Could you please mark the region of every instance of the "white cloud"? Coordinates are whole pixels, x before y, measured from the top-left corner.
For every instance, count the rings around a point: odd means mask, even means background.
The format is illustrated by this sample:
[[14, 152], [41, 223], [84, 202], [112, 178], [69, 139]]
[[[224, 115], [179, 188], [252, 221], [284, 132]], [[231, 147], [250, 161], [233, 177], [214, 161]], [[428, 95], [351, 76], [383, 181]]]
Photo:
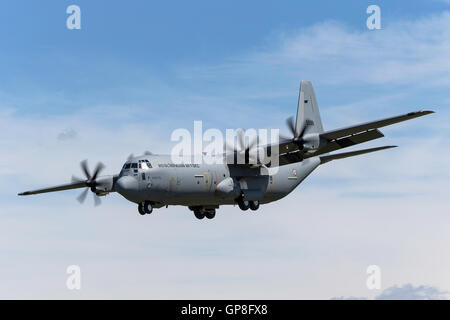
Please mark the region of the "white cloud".
[[60, 133], [58, 134], [57, 138], [60, 140], [64, 141], [74, 139], [77, 137], [77, 133], [75, 130], [71, 129], [65, 129]]
[[[402, 286], [395, 285], [384, 290], [381, 294], [375, 297], [376, 300], [444, 300], [448, 299], [448, 292], [442, 292], [437, 287], [421, 285], [417, 287], [411, 284], [406, 284]], [[366, 300], [369, 298], [363, 297], [335, 297], [331, 300]]]
[[415, 287], [411, 284], [406, 284], [402, 286], [394, 286], [387, 289], [383, 291], [380, 295], [375, 298], [378, 300], [440, 300], [447, 299], [448, 292], [442, 292], [436, 287], [422, 285]]
[[[286, 92], [292, 80], [297, 85], [300, 78], [312, 80], [317, 83], [338, 86], [384, 85], [396, 88], [406, 85], [415, 88], [443, 87], [450, 85], [450, 62], [447, 58], [450, 51], [450, 12], [444, 12], [439, 14], [421, 17], [413, 20], [392, 21], [380, 30], [371, 31], [366, 29], [354, 30], [339, 22], [331, 21], [316, 24], [308, 28], [303, 28], [295, 32], [279, 33], [268, 38], [266, 45], [253, 52], [235, 56], [227, 62], [217, 65], [182, 69], [181, 77], [194, 78], [204, 77], [205, 81], [221, 81], [225, 89], [235, 86], [237, 92], [242, 87], [246, 90], [257, 90], [260, 86], [268, 87], [261, 94]], [[241, 93], [245, 96], [251, 92]]]

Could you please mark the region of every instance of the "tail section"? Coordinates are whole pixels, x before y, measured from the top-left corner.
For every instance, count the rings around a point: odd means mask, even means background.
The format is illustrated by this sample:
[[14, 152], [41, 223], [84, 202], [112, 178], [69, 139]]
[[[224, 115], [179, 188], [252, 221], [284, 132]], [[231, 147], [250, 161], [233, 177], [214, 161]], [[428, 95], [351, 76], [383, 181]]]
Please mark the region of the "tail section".
[[302, 80], [300, 86], [300, 91], [299, 95], [296, 122], [296, 132], [302, 132], [304, 127], [304, 133], [320, 133], [324, 132], [319, 111], [317, 102], [313, 88], [311, 82], [306, 80]]

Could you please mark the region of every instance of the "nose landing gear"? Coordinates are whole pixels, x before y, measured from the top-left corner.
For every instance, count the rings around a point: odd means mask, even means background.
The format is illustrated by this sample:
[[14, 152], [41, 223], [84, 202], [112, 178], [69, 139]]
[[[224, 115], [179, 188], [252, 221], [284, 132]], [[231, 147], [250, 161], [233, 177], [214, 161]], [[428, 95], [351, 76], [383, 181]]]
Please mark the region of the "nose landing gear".
[[153, 210], [152, 204], [148, 201], [144, 201], [146, 202], [140, 203], [138, 205], [138, 210], [139, 214], [143, 215], [147, 214], [151, 214]]

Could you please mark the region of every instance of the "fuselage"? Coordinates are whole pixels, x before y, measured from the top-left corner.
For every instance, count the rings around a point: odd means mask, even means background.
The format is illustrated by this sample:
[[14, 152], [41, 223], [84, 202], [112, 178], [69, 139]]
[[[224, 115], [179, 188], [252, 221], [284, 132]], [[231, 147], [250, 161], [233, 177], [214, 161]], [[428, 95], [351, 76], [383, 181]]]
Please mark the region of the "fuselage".
[[309, 175], [320, 163], [320, 158], [310, 158], [298, 163], [272, 168], [259, 167], [253, 168], [223, 163], [219, 163], [212, 157], [198, 164], [189, 163], [181, 164], [175, 164], [169, 155], [145, 155], [131, 159], [124, 164], [115, 184], [115, 190], [127, 199], [136, 203], [147, 201], [153, 202], [155, 207], [160, 207], [165, 205], [208, 206], [217, 206], [227, 204], [235, 204], [235, 200], [239, 195], [248, 200], [256, 200], [262, 203], [266, 203], [278, 200], [287, 195]]

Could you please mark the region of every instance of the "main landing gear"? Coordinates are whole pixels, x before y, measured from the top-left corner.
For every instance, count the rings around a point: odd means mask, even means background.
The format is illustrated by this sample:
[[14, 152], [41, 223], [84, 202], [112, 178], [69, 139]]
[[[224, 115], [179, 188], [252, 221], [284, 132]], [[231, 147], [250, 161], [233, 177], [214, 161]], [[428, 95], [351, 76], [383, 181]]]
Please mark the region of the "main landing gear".
[[150, 214], [152, 213], [153, 209], [152, 204], [148, 201], [144, 201], [146, 202], [140, 203], [138, 205], [138, 210], [141, 215]]
[[204, 219], [205, 217], [208, 219], [212, 219], [215, 217], [216, 211], [214, 208], [208, 208], [200, 207], [194, 206], [196, 207], [190, 207], [188, 208], [194, 212], [194, 216], [198, 219]]
[[215, 209], [210, 210], [206, 210], [196, 209], [195, 211], [194, 209], [194, 214], [197, 219], [202, 219], [206, 217], [208, 219], [212, 219], [214, 218], [216, 213], [215, 210]]
[[254, 211], [258, 210], [260, 205], [259, 201], [257, 200], [250, 201], [246, 200], [244, 200], [241, 198], [237, 200], [237, 201], [239, 208], [244, 211], [248, 210], [249, 208]]

